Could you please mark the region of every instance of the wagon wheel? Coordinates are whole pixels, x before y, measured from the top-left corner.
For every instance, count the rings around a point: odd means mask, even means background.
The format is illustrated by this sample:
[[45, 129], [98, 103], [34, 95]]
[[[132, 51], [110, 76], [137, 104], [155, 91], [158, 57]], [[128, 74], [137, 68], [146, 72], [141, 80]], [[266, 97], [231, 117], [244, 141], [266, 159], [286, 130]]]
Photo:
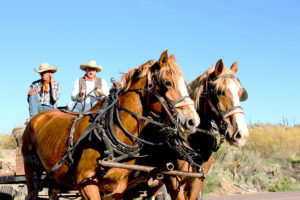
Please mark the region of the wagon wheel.
[[0, 199], [3, 200], [13, 200], [16, 194], [16, 193], [12, 186], [1, 186], [0, 189]]
[[159, 193], [156, 197], [156, 200], [170, 200], [170, 197], [169, 196], [165, 185], [164, 185], [159, 189]]

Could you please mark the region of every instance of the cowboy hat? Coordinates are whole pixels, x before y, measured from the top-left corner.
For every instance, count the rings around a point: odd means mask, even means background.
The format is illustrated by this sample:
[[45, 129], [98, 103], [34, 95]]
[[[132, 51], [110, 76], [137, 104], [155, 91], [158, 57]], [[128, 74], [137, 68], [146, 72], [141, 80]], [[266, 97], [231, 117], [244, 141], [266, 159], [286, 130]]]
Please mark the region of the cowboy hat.
[[102, 66], [97, 66], [96, 62], [94, 60], [90, 60], [87, 64], [84, 64], [80, 65], [80, 69], [84, 71], [86, 71], [86, 68], [92, 68], [96, 69], [97, 72], [100, 72], [102, 70]]
[[49, 66], [49, 64], [45, 63], [44, 63], [40, 65], [39, 70], [34, 69], [36, 72], [41, 73], [47, 71], [52, 71], [50, 72], [55, 73], [57, 70], [58, 69], [54, 66]]

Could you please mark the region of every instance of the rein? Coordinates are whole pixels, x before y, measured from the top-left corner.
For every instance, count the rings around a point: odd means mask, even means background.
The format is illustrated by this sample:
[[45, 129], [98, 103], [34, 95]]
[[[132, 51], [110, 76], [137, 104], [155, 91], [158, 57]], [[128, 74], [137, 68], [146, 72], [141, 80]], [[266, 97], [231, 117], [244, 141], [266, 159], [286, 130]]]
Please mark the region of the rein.
[[[76, 148], [81, 142], [84, 139], [93, 131], [95, 135], [99, 140], [104, 142], [107, 150], [104, 152], [109, 160], [118, 161], [126, 159], [130, 157], [137, 157], [142, 147], [141, 142], [146, 144], [155, 145], [161, 145], [164, 143], [153, 143], [140, 138], [135, 136], [127, 131], [122, 124], [119, 118], [118, 114], [116, 116], [120, 127], [124, 133], [128, 136], [135, 138], [139, 143], [136, 147], [128, 145], [124, 143], [117, 138], [113, 132], [112, 123], [113, 125], [113, 109], [118, 113], [118, 109], [121, 109], [127, 112], [133, 116], [137, 117], [161, 127], [169, 132], [177, 133], [177, 129], [179, 121], [172, 116], [167, 105], [164, 100], [164, 98], [155, 91], [151, 91], [153, 90], [144, 88], [128, 90], [124, 93], [131, 91], [145, 90], [153, 94], [160, 101], [162, 106], [170, 118], [175, 127], [175, 129], [165, 124], [158, 122], [146, 117], [142, 116], [127, 109], [117, 104], [117, 103], [121, 89], [117, 89], [115, 82], [113, 82], [116, 91], [114, 94], [110, 94], [108, 98], [105, 98], [102, 106], [103, 108], [96, 111], [90, 111], [78, 113], [62, 109], [61, 111], [69, 114], [76, 115], [76, 117], [73, 122], [70, 132], [70, 135], [68, 141], [68, 149], [60, 161], [57, 162], [50, 170], [42, 181], [38, 184], [36, 189], [26, 196], [26, 200], [30, 199], [36, 194], [40, 191], [53, 175], [61, 166], [65, 164], [70, 167], [74, 162], [74, 158], [73, 158]], [[97, 115], [89, 126], [78, 139], [74, 144], [74, 139], [75, 125], [77, 121], [85, 116], [95, 114]], [[167, 102], [172, 109], [173, 106], [176, 114], [176, 104], [182, 101], [188, 97], [182, 97], [175, 101], [170, 100], [164, 95]], [[110, 120], [106, 120], [106, 131], [103, 126], [105, 119], [104, 120], [105, 113], [111, 113], [107, 115]], [[114, 152], [115, 152], [121, 155], [116, 158], [114, 156]], [[110, 103], [107, 102], [111, 99]], [[112, 112], [106, 112], [110, 110]]]
[[202, 155], [198, 152], [191, 148], [184, 145], [184, 139], [178, 134], [172, 134], [166, 141], [170, 148], [182, 159], [188, 162], [197, 172], [201, 174], [201, 175], [200, 179], [203, 180], [205, 179], [205, 174], [203, 169], [205, 162], [200, 165], [196, 163], [202, 158]]
[[[83, 114], [72, 113], [78, 115], [75, 119], [73, 123], [68, 141], [68, 149], [60, 161], [57, 162], [50, 170], [42, 181], [38, 184], [37, 188], [27, 195], [25, 199], [27, 200], [31, 199], [34, 195], [41, 191], [45, 184], [49, 181], [51, 177], [60, 167], [66, 163], [70, 168], [70, 166], [73, 162], [73, 158], [74, 152], [76, 148], [84, 138], [86, 138], [88, 135], [93, 129], [97, 122], [103, 115], [105, 113], [117, 102], [117, 98], [114, 102], [109, 105], [103, 110], [99, 109], [98, 111], [92, 112], [90, 113], [98, 113], [98, 115], [92, 123], [84, 132], [75, 143], [73, 146], [73, 136], [75, 129], [75, 125], [78, 120], [84, 116]], [[66, 111], [64, 110], [60, 110], [64, 112]], [[69, 162], [69, 163], [66, 162], [70, 161]], [[71, 112], [66, 112], [69, 113]]]

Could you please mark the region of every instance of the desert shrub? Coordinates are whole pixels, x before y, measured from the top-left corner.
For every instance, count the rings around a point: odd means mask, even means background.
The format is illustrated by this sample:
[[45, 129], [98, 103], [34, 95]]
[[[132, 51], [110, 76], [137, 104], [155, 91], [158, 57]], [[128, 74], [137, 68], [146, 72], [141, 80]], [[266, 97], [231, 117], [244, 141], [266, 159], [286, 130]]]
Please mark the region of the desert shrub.
[[212, 193], [218, 189], [218, 188], [222, 188], [222, 184], [225, 182], [232, 182], [232, 177], [233, 179], [231, 172], [218, 163], [214, 163], [210, 171], [207, 175], [203, 189], [203, 192], [204, 194], [208, 194]]
[[213, 171], [212, 173], [208, 174], [205, 180], [205, 183], [203, 188], [203, 192], [204, 194], [208, 194], [214, 192], [217, 188], [221, 187], [221, 184], [217, 173], [215, 173], [215, 170], [210, 170]]
[[259, 154], [264, 158], [271, 158], [286, 159], [292, 156], [297, 152], [300, 152], [300, 142], [294, 142], [296, 141], [300, 141], [300, 127], [288, 127], [280, 125], [258, 125], [260, 126], [254, 125], [249, 127], [249, 134], [250, 132], [247, 148], [254, 151]]
[[8, 149], [12, 149], [16, 148], [16, 142], [13, 136], [8, 134], [3, 134], [5, 135], [0, 135], [0, 144], [1, 148]]
[[280, 192], [291, 191], [295, 191], [300, 189], [299, 184], [297, 184], [295, 180], [292, 178], [287, 176], [283, 176], [279, 179], [274, 179], [278, 181], [275, 181], [271, 184], [269, 184], [267, 189], [268, 189], [269, 192]]
[[[300, 185], [299, 181], [285, 174], [285, 170], [293, 170], [292, 166], [300, 162], [300, 142], [295, 142], [300, 140], [300, 127], [287, 127], [280, 125], [274, 125], [256, 124], [256, 125], [249, 127], [249, 139], [247, 143], [244, 147], [240, 148], [233, 147], [224, 142], [218, 152], [215, 153], [215, 160], [212, 166], [212, 168], [206, 179], [206, 182], [203, 191], [205, 195], [210, 195], [225, 185], [223, 181], [232, 185], [235, 183], [246, 188], [257, 191], [290, 191], [299, 189]], [[237, 177], [233, 180], [234, 168], [234, 162], [237, 162]]]
[[[260, 171], [261, 167], [261, 160], [258, 154], [249, 150], [246, 148], [239, 148], [233, 147], [225, 143], [221, 147], [218, 152], [215, 153], [215, 160], [210, 171], [207, 176], [203, 191], [204, 194], [208, 194], [212, 193], [225, 184], [231, 184], [231, 187], [233, 187], [233, 182], [237, 182], [241, 184], [246, 184], [248, 176], [255, 174]], [[238, 163], [237, 164], [237, 176], [234, 181], [234, 162]]]

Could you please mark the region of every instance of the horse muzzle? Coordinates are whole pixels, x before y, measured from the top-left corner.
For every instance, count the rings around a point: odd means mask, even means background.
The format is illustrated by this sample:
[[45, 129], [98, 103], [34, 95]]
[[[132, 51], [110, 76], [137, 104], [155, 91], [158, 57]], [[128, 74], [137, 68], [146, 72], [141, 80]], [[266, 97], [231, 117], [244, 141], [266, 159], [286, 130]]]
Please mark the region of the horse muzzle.
[[178, 115], [179, 121], [179, 132], [184, 135], [182, 136], [186, 136], [188, 135], [196, 132], [196, 126], [197, 128], [200, 122], [199, 118], [197, 119], [195, 119], [195, 116], [184, 110], [183, 109], [181, 113], [180, 111]]
[[243, 131], [238, 129], [239, 130], [237, 130], [233, 133], [231, 138], [230, 139], [229, 143], [232, 145], [236, 146], [237, 147], [241, 147], [245, 145], [248, 138], [248, 129], [247, 131]]

